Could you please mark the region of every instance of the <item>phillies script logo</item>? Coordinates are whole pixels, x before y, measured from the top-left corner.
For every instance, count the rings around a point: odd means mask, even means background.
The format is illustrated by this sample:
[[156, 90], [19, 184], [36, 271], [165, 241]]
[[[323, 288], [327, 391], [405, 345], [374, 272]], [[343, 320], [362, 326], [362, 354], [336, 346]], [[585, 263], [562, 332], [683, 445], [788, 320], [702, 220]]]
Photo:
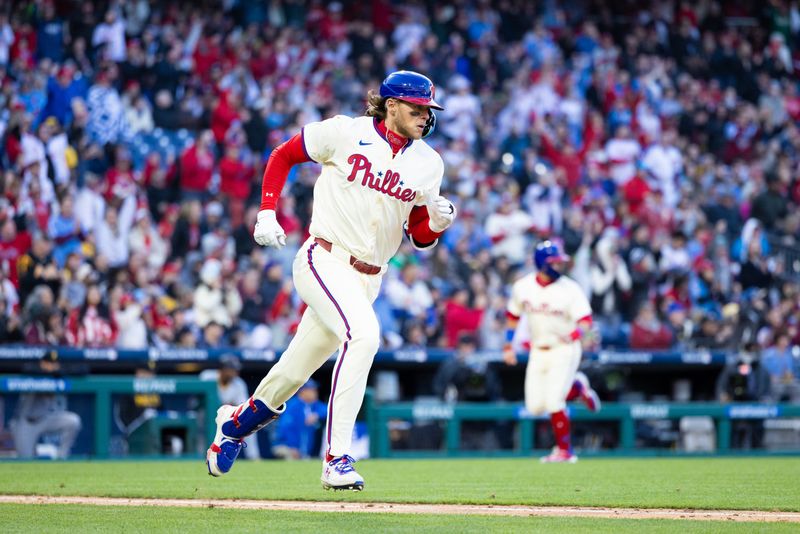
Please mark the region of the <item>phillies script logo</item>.
[[529, 301], [525, 301], [523, 304], [523, 309], [528, 313], [536, 314], [540, 314], [553, 317], [566, 317], [565, 311], [560, 309], [552, 308], [546, 303], [542, 303], [537, 306]]
[[352, 154], [346, 161], [354, 166], [347, 180], [351, 182], [355, 181], [358, 177], [358, 172], [364, 171], [361, 180], [361, 185], [377, 191], [404, 202], [410, 202], [414, 200], [416, 196], [416, 192], [409, 188], [402, 188], [404, 184], [399, 174], [388, 169], [385, 174], [378, 172], [377, 176], [371, 172], [372, 163], [363, 155], [359, 154]]

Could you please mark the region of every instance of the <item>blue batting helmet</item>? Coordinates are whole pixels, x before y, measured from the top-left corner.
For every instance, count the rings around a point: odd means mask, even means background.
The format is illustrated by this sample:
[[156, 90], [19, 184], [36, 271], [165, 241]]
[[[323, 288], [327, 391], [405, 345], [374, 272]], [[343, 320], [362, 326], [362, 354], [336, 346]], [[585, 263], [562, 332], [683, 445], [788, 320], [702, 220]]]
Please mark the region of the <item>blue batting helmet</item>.
[[558, 262], [566, 262], [571, 258], [562, 251], [560, 244], [554, 241], [546, 240], [537, 245], [534, 252], [534, 261], [536, 268], [554, 280], [561, 276], [561, 273], [552, 267], [552, 264]]
[[380, 96], [386, 98], [395, 98], [407, 102], [420, 105], [428, 106], [434, 109], [444, 110], [435, 100], [435, 88], [431, 80], [425, 76], [416, 72], [403, 70], [394, 72], [390, 74], [385, 78], [380, 87]]

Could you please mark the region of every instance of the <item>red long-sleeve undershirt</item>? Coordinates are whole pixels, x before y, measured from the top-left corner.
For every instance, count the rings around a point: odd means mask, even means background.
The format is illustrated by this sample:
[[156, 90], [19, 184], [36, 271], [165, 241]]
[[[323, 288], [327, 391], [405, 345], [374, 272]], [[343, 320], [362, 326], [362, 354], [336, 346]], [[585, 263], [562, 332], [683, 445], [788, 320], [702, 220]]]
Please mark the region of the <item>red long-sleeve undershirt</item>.
[[276, 210], [277, 202], [289, 173], [293, 165], [311, 161], [305, 149], [302, 131], [274, 149], [267, 163], [262, 180], [261, 210]]

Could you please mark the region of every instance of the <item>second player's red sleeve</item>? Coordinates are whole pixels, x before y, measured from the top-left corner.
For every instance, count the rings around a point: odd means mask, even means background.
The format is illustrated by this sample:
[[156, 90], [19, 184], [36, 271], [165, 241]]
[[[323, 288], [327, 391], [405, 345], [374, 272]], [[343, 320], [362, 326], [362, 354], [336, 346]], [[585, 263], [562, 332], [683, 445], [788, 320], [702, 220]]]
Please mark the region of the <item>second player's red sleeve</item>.
[[311, 161], [306, 151], [302, 132], [275, 148], [270, 156], [265, 169], [262, 181], [261, 210], [276, 210], [277, 201], [284, 186], [288, 175], [293, 165]]
[[430, 218], [426, 206], [414, 206], [409, 216], [408, 223], [408, 234], [418, 245], [427, 245], [432, 243], [441, 236], [443, 232], [435, 232], [430, 229], [429, 222]]

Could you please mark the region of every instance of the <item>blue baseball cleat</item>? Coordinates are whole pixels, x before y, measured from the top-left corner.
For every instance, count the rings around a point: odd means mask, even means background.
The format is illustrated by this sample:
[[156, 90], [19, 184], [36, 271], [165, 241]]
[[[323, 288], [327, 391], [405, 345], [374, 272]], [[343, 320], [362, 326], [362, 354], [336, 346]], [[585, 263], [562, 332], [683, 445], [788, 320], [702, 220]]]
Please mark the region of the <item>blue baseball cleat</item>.
[[222, 406], [218, 409], [216, 419], [217, 429], [214, 440], [207, 452], [206, 460], [209, 475], [217, 477], [229, 472], [244, 445], [243, 439], [266, 426], [279, 416], [285, 408], [285, 404], [279, 411], [272, 411], [261, 400], [254, 400], [252, 397], [239, 406], [227, 405]]

